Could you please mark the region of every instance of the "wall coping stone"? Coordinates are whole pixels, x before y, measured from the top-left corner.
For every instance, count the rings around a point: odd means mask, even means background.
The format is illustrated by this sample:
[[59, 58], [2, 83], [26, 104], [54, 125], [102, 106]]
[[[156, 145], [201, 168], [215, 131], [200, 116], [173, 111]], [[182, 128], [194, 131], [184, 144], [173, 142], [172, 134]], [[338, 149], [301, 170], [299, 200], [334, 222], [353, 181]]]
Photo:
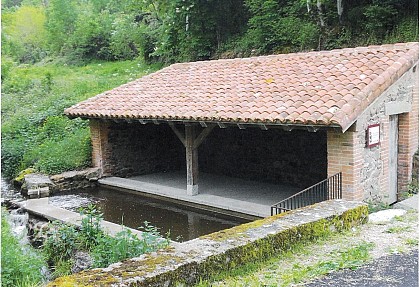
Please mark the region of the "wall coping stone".
[[59, 278], [49, 283], [48, 287], [59, 286], [177, 286], [177, 284], [184, 284], [190, 286], [196, 283], [202, 278], [207, 278], [212, 275], [239, 265], [264, 259], [287, 249], [296, 242], [303, 240], [312, 240], [330, 233], [350, 228], [355, 225], [365, 223], [368, 218], [368, 210], [367, 205], [361, 202], [340, 200], [330, 200], [286, 213], [273, 216], [220, 231], [207, 235], [148, 254], [111, 265], [107, 268], [95, 269]]

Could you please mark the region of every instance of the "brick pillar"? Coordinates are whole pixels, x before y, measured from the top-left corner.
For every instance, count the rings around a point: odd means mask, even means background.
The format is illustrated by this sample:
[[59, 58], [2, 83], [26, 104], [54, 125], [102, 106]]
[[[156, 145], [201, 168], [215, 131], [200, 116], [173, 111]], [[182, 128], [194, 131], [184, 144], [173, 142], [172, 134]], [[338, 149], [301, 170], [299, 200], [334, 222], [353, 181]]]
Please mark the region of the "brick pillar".
[[328, 177], [342, 171], [343, 195], [343, 199], [363, 201], [364, 197], [363, 190], [360, 181], [360, 171], [362, 167], [362, 155], [363, 145], [359, 143], [357, 133], [350, 128], [349, 130], [344, 133], [330, 129], [327, 133], [328, 171]]
[[408, 185], [411, 181], [412, 172], [413, 156], [419, 147], [419, 84], [418, 71], [416, 75], [412, 93], [412, 110], [408, 113], [399, 114], [399, 127], [398, 150], [398, 191], [399, 195], [406, 190]]
[[111, 173], [111, 166], [109, 162], [110, 154], [111, 154], [110, 145], [108, 139], [109, 128], [109, 124], [103, 121], [93, 119], [89, 120], [91, 137], [92, 147], [92, 165], [95, 167], [101, 167], [103, 175], [107, 175]]

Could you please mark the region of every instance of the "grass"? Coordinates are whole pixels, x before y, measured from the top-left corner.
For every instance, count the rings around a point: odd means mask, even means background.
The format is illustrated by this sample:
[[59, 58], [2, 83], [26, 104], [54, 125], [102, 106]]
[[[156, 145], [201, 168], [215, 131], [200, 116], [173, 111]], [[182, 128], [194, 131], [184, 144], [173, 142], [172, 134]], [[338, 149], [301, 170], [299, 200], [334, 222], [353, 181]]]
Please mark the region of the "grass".
[[333, 251], [330, 256], [330, 259], [324, 261], [320, 261], [313, 265], [306, 266], [299, 264], [295, 264], [292, 269], [290, 269], [280, 276], [280, 286], [287, 286], [294, 283], [298, 283], [308, 279], [317, 277], [342, 269], [353, 269], [353, 270], [362, 265], [370, 259], [369, 250], [373, 248], [374, 244], [370, 243], [364, 242], [356, 246], [340, 251]]
[[[327, 257], [316, 261], [310, 264], [299, 262], [295, 262], [286, 268], [278, 268], [284, 261], [292, 261], [297, 254], [301, 257], [309, 256], [313, 255], [305, 242], [296, 245], [290, 250], [286, 252], [282, 252], [280, 255], [261, 263], [250, 263], [235, 269], [227, 272], [223, 272], [207, 281], [202, 281], [195, 287], [222, 286], [288, 286], [335, 271], [346, 268], [354, 269], [362, 265], [370, 259], [369, 250], [373, 249], [374, 243], [363, 242], [359, 244], [343, 250], [332, 250]], [[329, 239], [321, 239], [315, 243], [320, 244], [324, 243]], [[216, 286], [212, 284], [220, 280]]]
[[408, 238], [406, 239], [405, 240], [405, 244], [406, 244], [410, 246], [418, 246], [419, 244], [419, 240], [416, 238]]
[[314, 242], [304, 242], [296, 244], [289, 250], [281, 253], [273, 258], [260, 262], [255, 262], [230, 270], [224, 271], [208, 279], [199, 281], [197, 287], [215, 286], [295, 286], [332, 272], [343, 269], [356, 269], [375, 258], [389, 254], [406, 252], [418, 246], [417, 230], [418, 220], [418, 212], [410, 211], [404, 215], [396, 218], [392, 221], [385, 224], [367, 224], [342, 233], [329, 235]]
[[410, 231], [412, 228], [408, 226], [394, 226], [396, 227], [391, 227], [386, 230], [387, 233], [400, 233], [408, 231]]
[[52, 63], [32, 65], [15, 65], [8, 60], [6, 69], [2, 66], [7, 73], [2, 74], [2, 96], [1, 100], [2, 108], [2, 155], [1, 159], [3, 175], [10, 178], [15, 176], [21, 171], [27, 168], [32, 167], [41, 172], [52, 174], [88, 166], [90, 162], [91, 152], [88, 123], [80, 119], [70, 120], [63, 115], [64, 109], [76, 103], [149, 73], [158, 69], [159, 65], [150, 66], [138, 61], [102, 62], [96, 62], [83, 66], [70, 66], [56, 62]]
[[392, 205], [391, 207], [389, 204], [382, 202], [375, 202], [371, 201], [373, 202], [368, 202], [368, 212], [370, 213], [374, 213], [379, 211], [388, 209], [392, 209]]

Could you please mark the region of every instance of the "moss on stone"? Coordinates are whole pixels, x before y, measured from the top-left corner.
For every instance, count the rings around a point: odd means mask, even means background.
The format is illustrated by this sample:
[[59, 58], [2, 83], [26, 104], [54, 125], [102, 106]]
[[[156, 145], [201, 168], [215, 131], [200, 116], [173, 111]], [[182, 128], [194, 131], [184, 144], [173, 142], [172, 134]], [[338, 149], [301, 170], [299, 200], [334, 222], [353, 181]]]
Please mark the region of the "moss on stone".
[[230, 239], [235, 239], [246, 238], [250, 237], [246, 233], [247, 231], [267, 225], [271, 224], [288, 213], [282, 213], [277, 215], [261, 219], [247, 223], [243, 224], [227, 229], [219, 231], [206, 235], [199, 237], [200, 239], [218, 241], [224, 241]]
[[36, 172], [36, 170], [32, 168], [29, 168], [22, 170], [18, 175], [15, 179], [14, 177], [14, 181], [19, 184], [22, 184], [24, 179], [25, 175], [31, 174]]
[[82, 272], [71, 275], [58, 278], [48, 284], [47, 287], [82, 287], [109, 286], [119, 281], [116, 278], [105, 272], [99, 269], [90, 270]]
[[[92, 270], [61, 278], [53, 282], [48, 286], [108, 286], [121, 282], [129, 286], [177, 286], [177, 284], [188, 286], [195, 284], [200, 278], [205, 279], [224, 270], [228, 270], [249, 262], [261, 261], [283, 251], [289, 250], [298, 242], [311, 241], [317, 238], [326, 236], [334, 232], [344, 230], [367, 221], [368, 209], [366, 205], [359, 205], [352, 208], [348, 208], [340, 214], [325, 216], [317, 220], [311, 220], [310, 210], [316, 213], [322, 212], [323, 208], [327, 208], [329, 215], [334, 207], [333, 203], [324, 203], [299, 212], [292, 212], [278, 215], [248, 223], [201, 237], [196, 241], [183, 243], [197, 245], [199, 249], [209, 244], [210, 250], [215, 250], [207, 256], [202, 256], [202, 250], [192, 248], [186, 251], [181, 251], [176, 248], [168, 248], [152, 254], [145, 255], [140, 259], [125, 261], [119, 266], [107, 272], [100, 270]], [[281, 228], [281, 217], [288, 215], [284, 229]], [[272, 233], [266, 231], [272, 226], [276, 227], [271, 229]], [[295, 222], [293, 227], [291, 222]]]

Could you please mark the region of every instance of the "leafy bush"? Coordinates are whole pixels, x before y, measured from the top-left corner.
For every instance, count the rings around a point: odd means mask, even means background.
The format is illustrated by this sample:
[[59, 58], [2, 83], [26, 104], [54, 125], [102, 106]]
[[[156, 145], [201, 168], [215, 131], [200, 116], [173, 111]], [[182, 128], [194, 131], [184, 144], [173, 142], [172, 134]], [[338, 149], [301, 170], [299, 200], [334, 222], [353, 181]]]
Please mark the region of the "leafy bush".
[[1, 79], [2, 81], [6, 79], [11, 72], [15, 65], [13, 61], [10, 57], [4, 56], [2, 54], [1, 61]]
[[23, 166], [31, 166], [43, 173], [50, 174], [56, 174], [65, 171], [71, 170], [77, 167], [85, 167], [89, 166], [91, 149], [89, 131], [86, 127], [70, 134], [65, 138], [57, 140], [48, 138], [43, 141], [44, 142], [23, 156]]
[[2, 115], [1, 168], [4, 176], [9, 178], [14, 177], [22, 170], [31, 167], [47, 173], [58, 173], [68, 170], [77, 169], [89, 165], [91, 157], [88, 122], [80, 119], [71, 120], [63, 115], [63, 110], [73, 104], [157, 69], [159, 65], [151, 67], [137, 61], [124, 61], [126, 62], [96, 63], [80, 67], [66, 66], [53, 64], [37, 66], [10, 66], [7, 76], [2, 83]]
[[142, 238], [140, 239], [128, 229], [124, 227], [114, 238], [106, 234], [100, 225], [104, 215], [93, 205], [90, 205], [80, 211], [83, 217], [79, 230], [69, 225], [56, 222], [51, 225], [49, 236], [45, 242], [43, 248], [44, 252], [49, 263], [55, 270], [54, 274], [61, 275], [70, 273], [72, 258], [76, 250], [81, 250], [89, 252], [93, 259], [93, 267], [106, 267], [112, 263], [153, 251], [168, 246], [170, 240], [162, 239], [157, 229], [146, 222], [143, 231]]
[[163, 248], [168, 245], [169, 241], [162, 239], [156, 227], [151, 226], [148, 222], [144, 222], [142, 238], [140, 239], [128, 229], [125, 228], [114, 236], [116, 237], [105, 236], [101, 237], [97, 245], [93, 248], [92, 253], [93, 260], [94, 262], [93, 267], [106, 267], [115, 262], [117, 262], [127, 258], [131, 258]]
[[82, 216], [85, 215], [82, 220], [81, 225], [79, 232], [79, 241], [82, 248], [86, 250], [90, 250], [99, 244], [100, 240], [106, 236], [100, 225], [103, 218], [103, 214], [97, 209], [95, 205], [90, 204], [85, 208], [81, 208], [80, 212]]
[[75, 226], [61, 223], [61, 222], [56, 221], [49, 224], [49, 229], [48, 236], [43, 245], [43, 251], [47, 259], [49, 264], [56, 266], [61, 262], [70, 260], [70, 259], [77, 247], [78, 241], [78, 234]]
[[369, 5], [365, 7], [363, 15], [366, 17], [365, 24], [364, 23], [367, 34], [373, 37], [381, 39], [387, 34], [387, 31], [390, 31], [395, 24], [397, 13], [396, 9], [392, 5], [388, 4], [378, 4], [374, 3], [376, 4]]
[[385, 42], [390, 43], [405, 42], [409, 42], [418, 41], [419, 39], [419, 18], [407, 17], [403, 18], [387, 36], [385, 39]]
[[46, 267], [46, 263], [38, 252], [29, 245], [23, 245], [13, 234], [7, 219], [8, 215], [6, 210], [2, 208], [1, 217], [1, 286], [8, 286], [12, 287], [19, 286], [34, 286], [41, 283], [45, 279], [43, 274], [39, 271]]

